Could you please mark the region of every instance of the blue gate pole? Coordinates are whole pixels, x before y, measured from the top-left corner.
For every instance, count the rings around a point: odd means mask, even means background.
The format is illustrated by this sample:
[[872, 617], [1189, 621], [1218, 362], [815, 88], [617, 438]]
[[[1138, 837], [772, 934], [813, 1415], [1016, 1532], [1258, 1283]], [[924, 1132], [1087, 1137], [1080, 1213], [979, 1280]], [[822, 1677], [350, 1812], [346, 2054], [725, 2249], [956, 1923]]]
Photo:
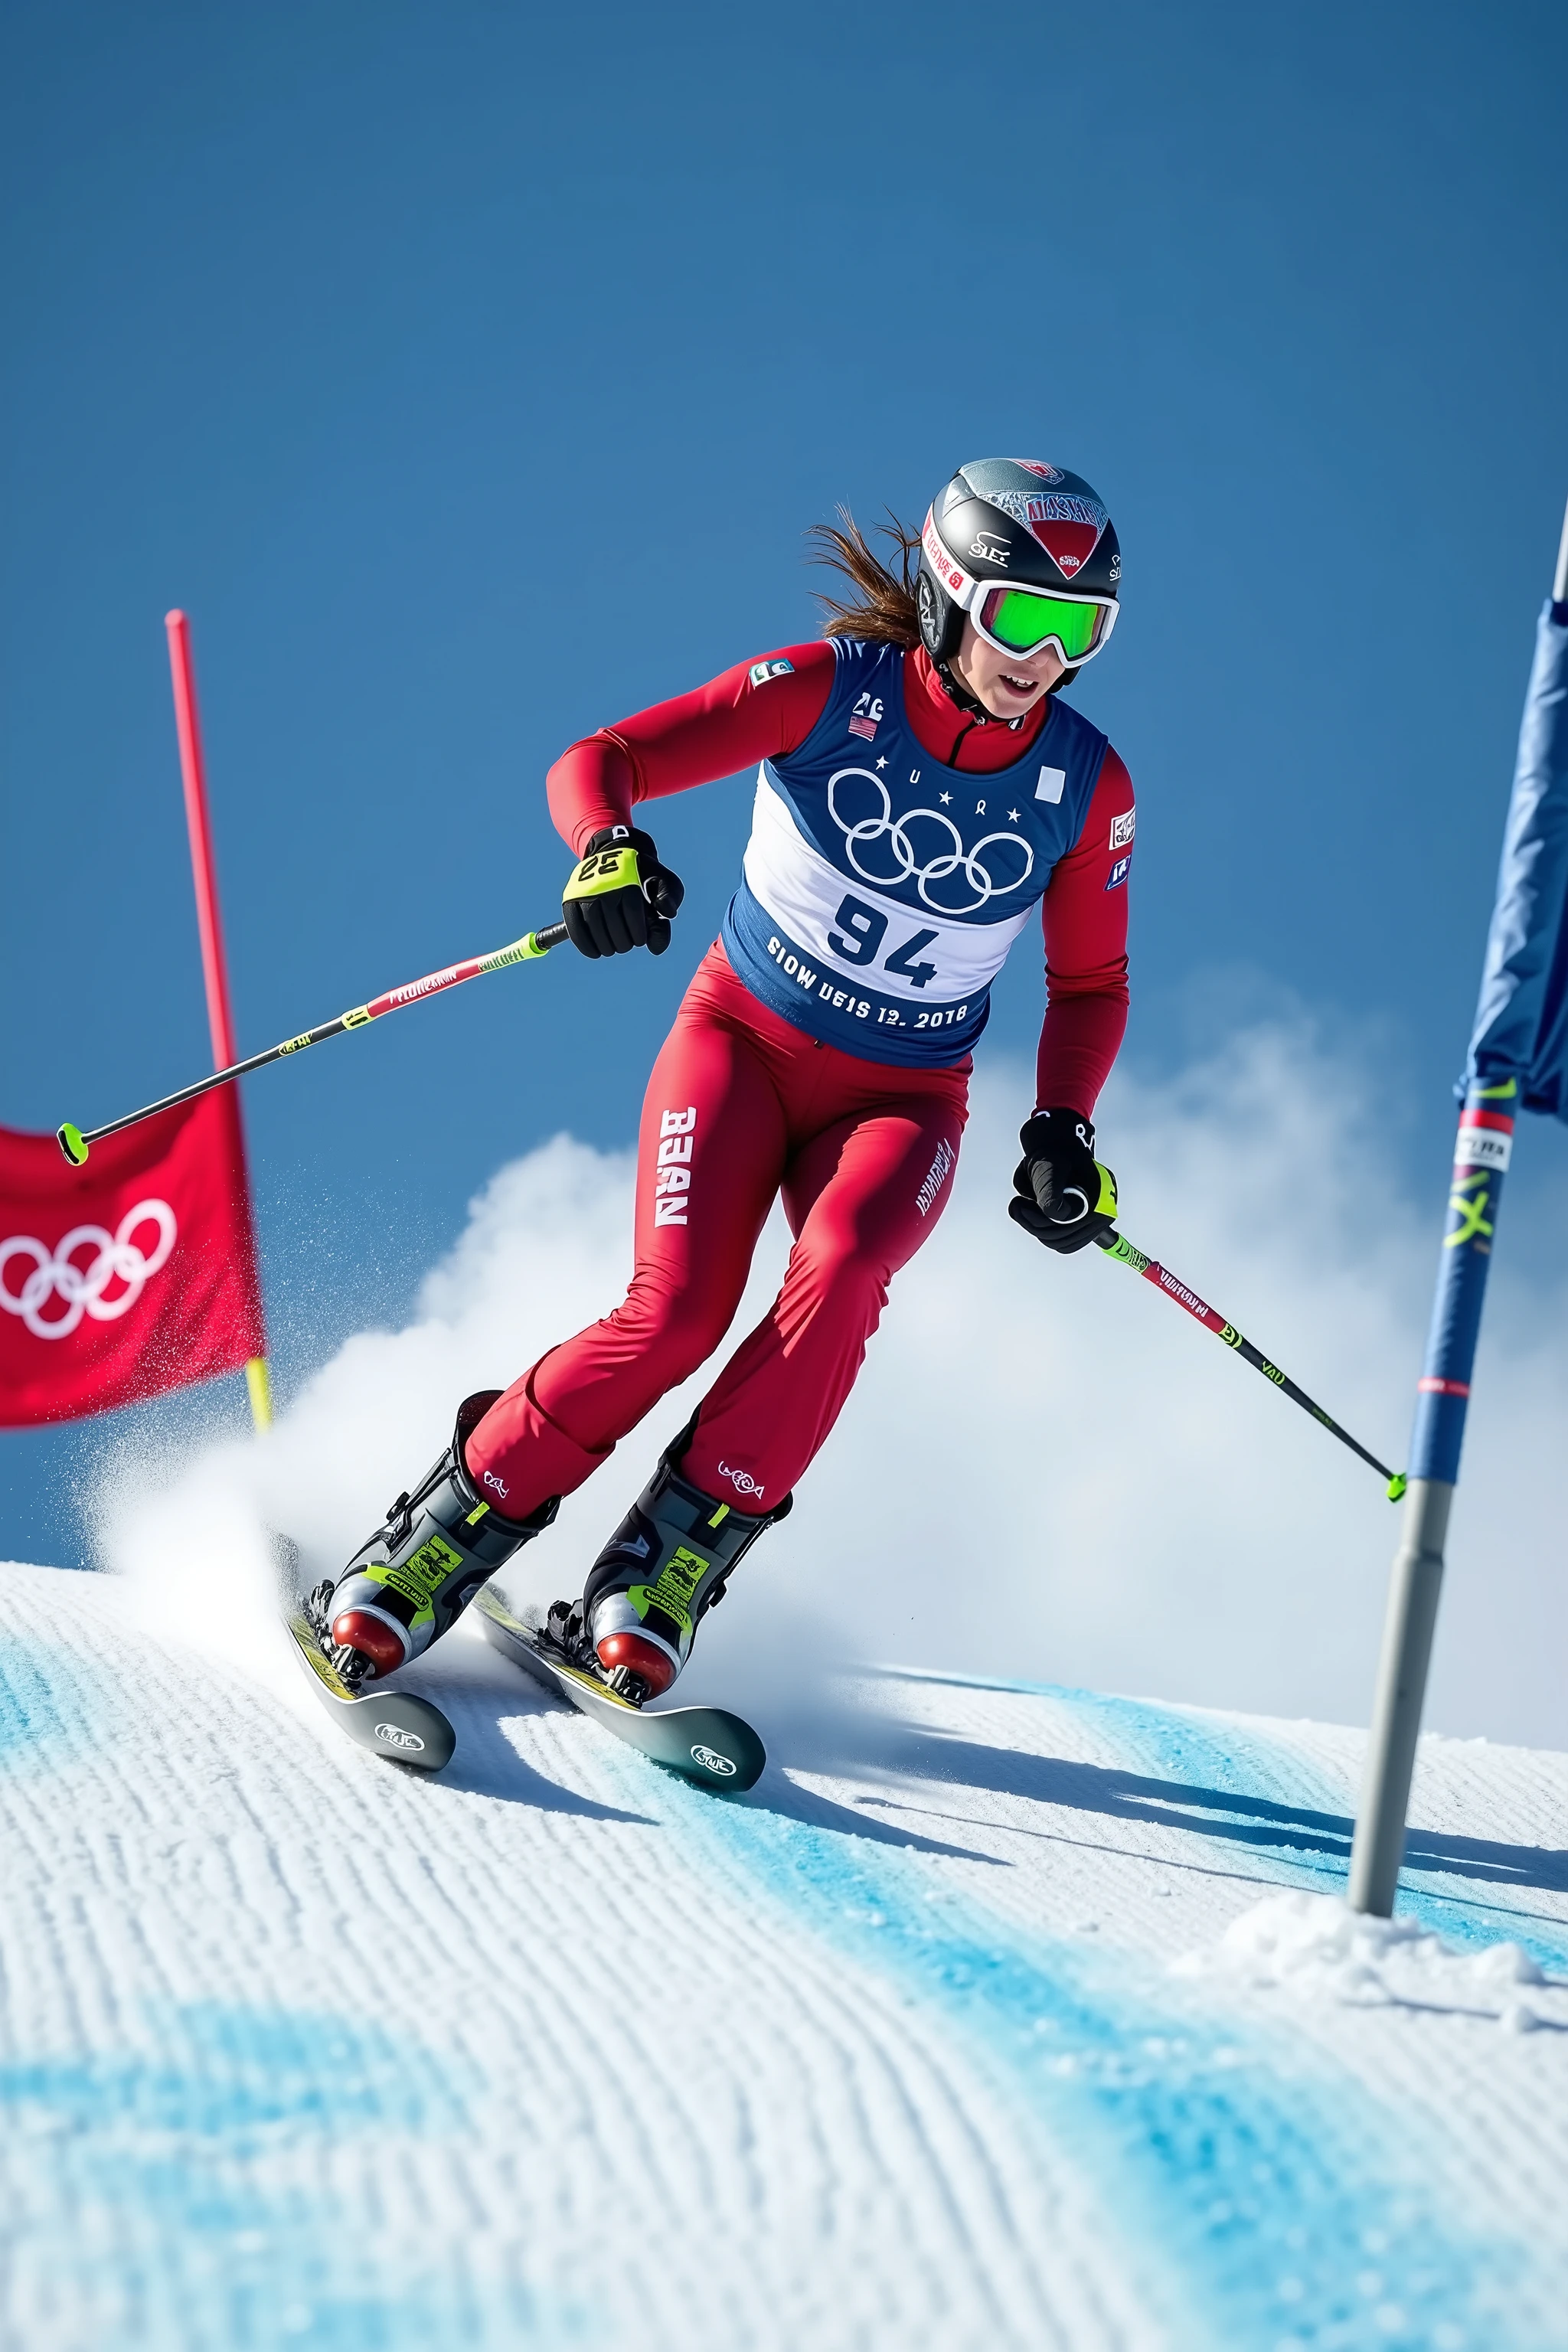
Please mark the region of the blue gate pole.
[[1355, 1910], [1391, 1916], [1404, 1849], [1408, 1801], [1442, 1580], [1447, 1528], [1458, 1473], [1499, 1205], [1511, 1150], [1518, 1083], [1512, 1078], [1489, 1087], [1473, 1084], [1468, 1091], [1456, 1141], [1446, 1231], [1423, 1374], [1420, 1379], [1401, 1543], [1393, 1568], [1365, 1778], [1352, 1849], [1348, 1901]]
[[1487, 1281], [1517, 1112], [1523, 1108], [1568, 1119], [1568, 520], [1565, 516], [1552, 601], [1541, 616], [1453, 1161], [1447, 1222], [1413, 1435], [1401, 1545], [1394, 1563], [1362, 1796], [1352, 1846], [1348, 1899], [1352, 1909], [1388, 1917], [1393, 1912], [1404, 1848], [1409, 1797], [1442, 1580], [1448, 1517], [1457, 1480]]

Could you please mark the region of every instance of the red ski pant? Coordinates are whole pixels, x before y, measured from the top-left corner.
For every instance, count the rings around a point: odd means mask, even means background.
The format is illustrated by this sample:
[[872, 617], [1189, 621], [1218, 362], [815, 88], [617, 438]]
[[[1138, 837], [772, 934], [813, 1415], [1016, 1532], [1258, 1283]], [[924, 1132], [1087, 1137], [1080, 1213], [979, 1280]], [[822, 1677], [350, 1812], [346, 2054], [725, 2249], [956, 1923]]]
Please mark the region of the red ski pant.
[[525, 1517], [549, 1496], [574, 1490], [668, 1391], [689, 1378], [718, 1347], [734, 1316], [767, 1213], [781, 1192], [795, 1241], [784, 1283], [767, 1314], [731, 1357], [703, 1401], [681, 1472], [700, 1489], [754, 1513], [781, 1503], [826, 1440], [854, 1382], [892, 1278], [934, 1227], [948, 1198], [966, 1112], [969, 1061], [932, 1070], [884, 1066], [817, 1043], [763, 1006], [741, 982], [717, 943], [700, 967], [652, 1072], [642, 1114], [637, 1162], [635, 1272], [624, 1304], [543, 1357], [497, 1402], [467, 1442], [468, 1465], [507, 1517]]

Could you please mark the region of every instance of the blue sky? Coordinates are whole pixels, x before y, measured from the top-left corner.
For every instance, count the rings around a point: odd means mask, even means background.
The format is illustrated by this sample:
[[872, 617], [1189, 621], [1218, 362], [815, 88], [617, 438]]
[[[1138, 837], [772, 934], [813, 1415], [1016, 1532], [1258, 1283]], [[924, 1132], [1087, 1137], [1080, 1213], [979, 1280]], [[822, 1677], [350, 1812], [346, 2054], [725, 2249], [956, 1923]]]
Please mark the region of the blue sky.
[[[1125, 5], [1113, 13], [892, 6], [546, 10], [453, 1], [222, 9], [13, 5], [0, 22], [1, 434], [0, 738], [8, 917], [0, 938], [0, 1119], [23, 1128], [110, 1117], [202, 1071], [208, 1055], [161, 624], [174, 603], [193, 614], [238, 1027], [247, 1051], [551, 917], [567, 863], [543, 811], [543, 770], [572, 737], [816, 626], [801, 532], [838, 504], [914, 518], [958, 461], [999, 451], [1046, 456], [1087, 474], [1111, 504], [1125, 555], [1123, 624], [1076, 697], [1120, 745], [1141, 788], [1129, 1055], [1152, 1071], [1201, 1050], [1257, 1010], [1295, 1001], [1385, 1067], [1388, 1131], [1438, 1206], [1448, 1087], [1468, 1028], [1531, 640], [1568, 490], [1568, 243], [1561, 185], [1568, 20], [1554, 7]], [[689, 884], [675, 948], [660, 965], [569, 960], [488, 982], [252, 1082], [246, 1100], [281, 1373], [287, 1382], [369, 1313], [395, 1313], [491, 1170], [563, 1125], [601, 1146], [630, 1139], [646, 1068], [732, 884], [750, 796], [732, 782], [660, 812], [659, 845]], [[5, 1439], [0, 1550], [47, 1547], [81, 1441], [68, 1433]], [[1543, 1133], [1521, 1158], [1516, 1215], [1561, 1255], [1565, 1139]], [[998, 993], [992, 1047], [1026, 1052], [1038, 1021], [1038, 965], [1022, 945]]]

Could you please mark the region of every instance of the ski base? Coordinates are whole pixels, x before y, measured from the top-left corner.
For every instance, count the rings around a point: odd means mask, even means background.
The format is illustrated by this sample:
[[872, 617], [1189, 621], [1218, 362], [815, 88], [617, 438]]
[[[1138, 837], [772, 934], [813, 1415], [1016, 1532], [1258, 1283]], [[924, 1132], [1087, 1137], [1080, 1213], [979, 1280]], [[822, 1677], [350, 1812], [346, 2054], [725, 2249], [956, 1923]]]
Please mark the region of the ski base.
[[426, 1772], [437, 1772], [450, 1760], [457, 1742], [452, 1724], [432, 1703], [403, 1691], [374, 1688], [359, 1694], [350, 1689], [322, 1653], [302, 1608], [294, 1608], [285, 1619], [296, 1653], [318, 1696], [341, 1727], [355, 1744], [386, 1760]]
[[742, 1718], [725, 1710], [693, 1705], [658, 1712], [637, 1707], [604, 1686], [592, 1675], [571, 1665], [539, 1639], [539, 1629], [514, 1613], [505, 1597], [492, 1583], [481, 1590], [474, 1604], [485, 1639], [534, 1679], [651, 1759], [710, 1790], [743, 1790], [754, 1786], [767, 1761], [762, 1738]]

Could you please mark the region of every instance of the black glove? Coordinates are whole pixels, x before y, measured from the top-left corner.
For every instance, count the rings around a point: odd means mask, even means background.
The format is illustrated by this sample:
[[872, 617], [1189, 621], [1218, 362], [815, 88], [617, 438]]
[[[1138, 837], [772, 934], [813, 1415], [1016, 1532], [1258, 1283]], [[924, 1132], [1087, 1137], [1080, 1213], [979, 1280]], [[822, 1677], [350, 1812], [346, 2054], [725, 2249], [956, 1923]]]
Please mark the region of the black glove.
[[1014, 1176], [1015, 1197], [1007, 1205], [1013, 1220], [1058, 1254], [1074, 1254], [1111, 1226], [1118, 1210], [1114, 1174], [1095, 1160], [1093, 1122], [1068, 1108], [1037, 1110], [1021, 1128], [1020, 1138], [1025, 1156]]
[[645, 946], [655, 955], [662, 954], [669, 944], [672, 920], [684, 898], [684, 886], [674, 873], [659, 865], [653, 839], [645, 832], [616, 824], [594, 834], [567, 884], [562, 910], [571, 941], [583, 954], [595, 960]]

